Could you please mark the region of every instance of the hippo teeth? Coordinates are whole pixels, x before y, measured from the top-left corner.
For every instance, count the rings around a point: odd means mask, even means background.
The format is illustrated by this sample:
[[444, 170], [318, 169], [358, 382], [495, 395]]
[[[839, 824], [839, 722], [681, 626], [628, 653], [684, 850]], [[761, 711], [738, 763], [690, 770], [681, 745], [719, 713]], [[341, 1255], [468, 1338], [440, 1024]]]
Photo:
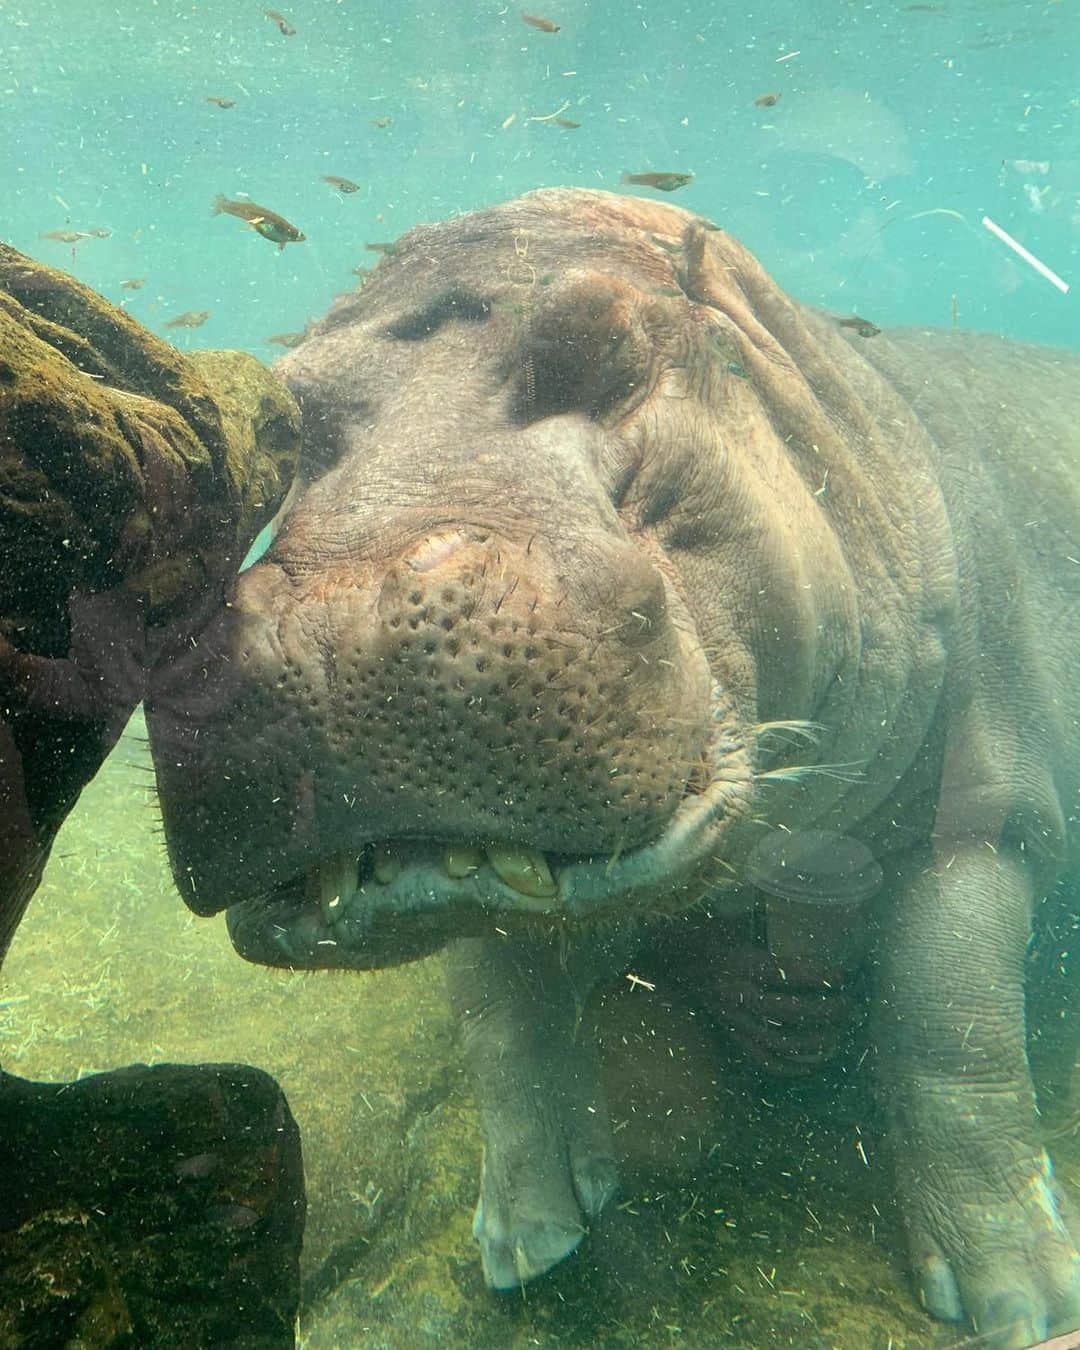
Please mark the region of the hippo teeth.
[[[547, 860], [539, 850], [521, 846], [494, 844], [483, 846], [462, 843], [447, 845], [442, 855], [443, 870], [452, 878], [462, 880], [476, 873], [486, 862], [502, 882], [520, 895], [531, 900], [546, 901], [558, 895], [558, 889]], [[317, 905], [324, 921], [332, 927], [347, 913], [361, 887], [359, 880], [361, 861], [355, 853], [333, 854], [309, 872], [307, 897]], [[385, 844], [374, 847], [371, 876], [378, 885], [388, 886], [398, 878], [404, 864], [400, 855]]]
[[387, 885], [394, 881], [400, 872], [402, 864], [400, 859], [389, 848], [381, 847], [376, 849], [373, 866], [373, 874], [377, 882], [383, 885]]
[[466, 845], [452, 845], [445, 851], [443, 866], [449, 876], [456, 879], [461, 879], [475, 872], [482, 865], [484, 858], [483, 851], [479, 848]]
[[312, 871], [310, 879], [315, 900], [325, 921], [330, 925], [343, 915], [357, 888], [358, 860], [355, 854], [339, 854], [333, 856]]
[[557, 887], [547, 862], [542, 853], [534, 849], [493, 844], [486, 847], [484, 852], [488, 862], [499, 878], [507, 885], [522, 894], [534, 898], [550, 898], [556, 895]]

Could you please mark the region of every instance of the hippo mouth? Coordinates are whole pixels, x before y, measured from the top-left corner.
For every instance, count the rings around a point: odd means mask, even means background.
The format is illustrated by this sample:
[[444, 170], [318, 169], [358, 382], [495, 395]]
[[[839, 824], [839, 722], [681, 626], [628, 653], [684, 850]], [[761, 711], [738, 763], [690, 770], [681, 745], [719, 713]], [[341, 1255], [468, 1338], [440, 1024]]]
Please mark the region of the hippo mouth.
[[305, 968], [373, 968], [403, 963], [428, 955], [456, 938], [533, 930], [558, 924], [578, 926], [688, 908], [709, 888], [702, 875], [734, 820], [745, 817], [753, 783], [747, 741], [714, 687], [709, 759], [712, 774], [703, 790], [687, 793], [656, 840], [622, 853], [586, 855], [547, 854], [515, 843], [400, 838], [334, 853], [273, 889], [232, 903], [226, 912], [231, 940], [241, 956], [261, 964]]

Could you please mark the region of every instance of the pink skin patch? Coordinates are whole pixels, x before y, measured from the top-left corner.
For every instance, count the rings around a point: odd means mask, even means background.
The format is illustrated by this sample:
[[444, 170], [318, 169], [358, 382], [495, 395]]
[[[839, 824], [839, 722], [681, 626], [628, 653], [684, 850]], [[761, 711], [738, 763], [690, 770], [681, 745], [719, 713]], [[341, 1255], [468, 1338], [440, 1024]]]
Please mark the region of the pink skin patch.
[[465, 541], [463, 536], [458, 530], [449, 533], [430, 536], [421, 543], [413, 554], [407, 558], [408, 565], [415, 571], [422, 572], [433, 570], [454, 554]]

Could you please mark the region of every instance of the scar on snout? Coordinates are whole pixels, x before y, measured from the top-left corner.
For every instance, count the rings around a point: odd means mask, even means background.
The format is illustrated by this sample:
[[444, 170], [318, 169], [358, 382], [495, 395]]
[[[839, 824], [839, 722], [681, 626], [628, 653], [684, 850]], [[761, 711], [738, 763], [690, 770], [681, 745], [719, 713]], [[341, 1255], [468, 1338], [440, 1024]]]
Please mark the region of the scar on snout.
[[432, 570], [449, 557], [464, 543], [464, 538], [458, 530], [449, 533], [430, 536], [423, 540], [414, 553], [407, 560], [410, 567], [417, 571], [425, 571]]

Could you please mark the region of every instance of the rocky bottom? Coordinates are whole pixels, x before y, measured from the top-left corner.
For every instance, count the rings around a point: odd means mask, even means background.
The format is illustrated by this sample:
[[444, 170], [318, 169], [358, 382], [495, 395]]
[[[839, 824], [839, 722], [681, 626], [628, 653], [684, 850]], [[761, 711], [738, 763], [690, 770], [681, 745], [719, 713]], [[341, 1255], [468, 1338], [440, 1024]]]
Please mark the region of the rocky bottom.
[[[623, 1181], [622, 1197], [574, 1257], [545, 1280], [503, 1296], [485, 1291], [471, 1227], [481, 1148], [471, 1093], [453, 1039], [438, 958], [384, 972], [291, 974], [247, 965], [232, 952], [222, 920], [199, 920], [187, 913], [171, 885], [148, 791], [148, 758], [135, 723], [61, 832], [44, 884], [18, 934], [0, 985], [0, 1063], [22, 1077], [59, 1080], [137, 1062], [247, 1062], [275, 1075], [303, 1133], [308, 1205], [300, 1343], [317, 1350], [344, 1345], [512, 1347], [667, 1344], [843, 1350], [905, 1350], [963, 1344], [965, 1334], [926, 1318], [909, 1291], [863, 1062], [856, 1055], [827, 1077], [793, 1085], [755, 1075], [658, 972], [642, 969], [611, 991], [600, 1017]], [[1071, 1194], [1080, 1189], [1080, 1131], [1064, 1132], [1058, 1140], [1057, 1172]]]

